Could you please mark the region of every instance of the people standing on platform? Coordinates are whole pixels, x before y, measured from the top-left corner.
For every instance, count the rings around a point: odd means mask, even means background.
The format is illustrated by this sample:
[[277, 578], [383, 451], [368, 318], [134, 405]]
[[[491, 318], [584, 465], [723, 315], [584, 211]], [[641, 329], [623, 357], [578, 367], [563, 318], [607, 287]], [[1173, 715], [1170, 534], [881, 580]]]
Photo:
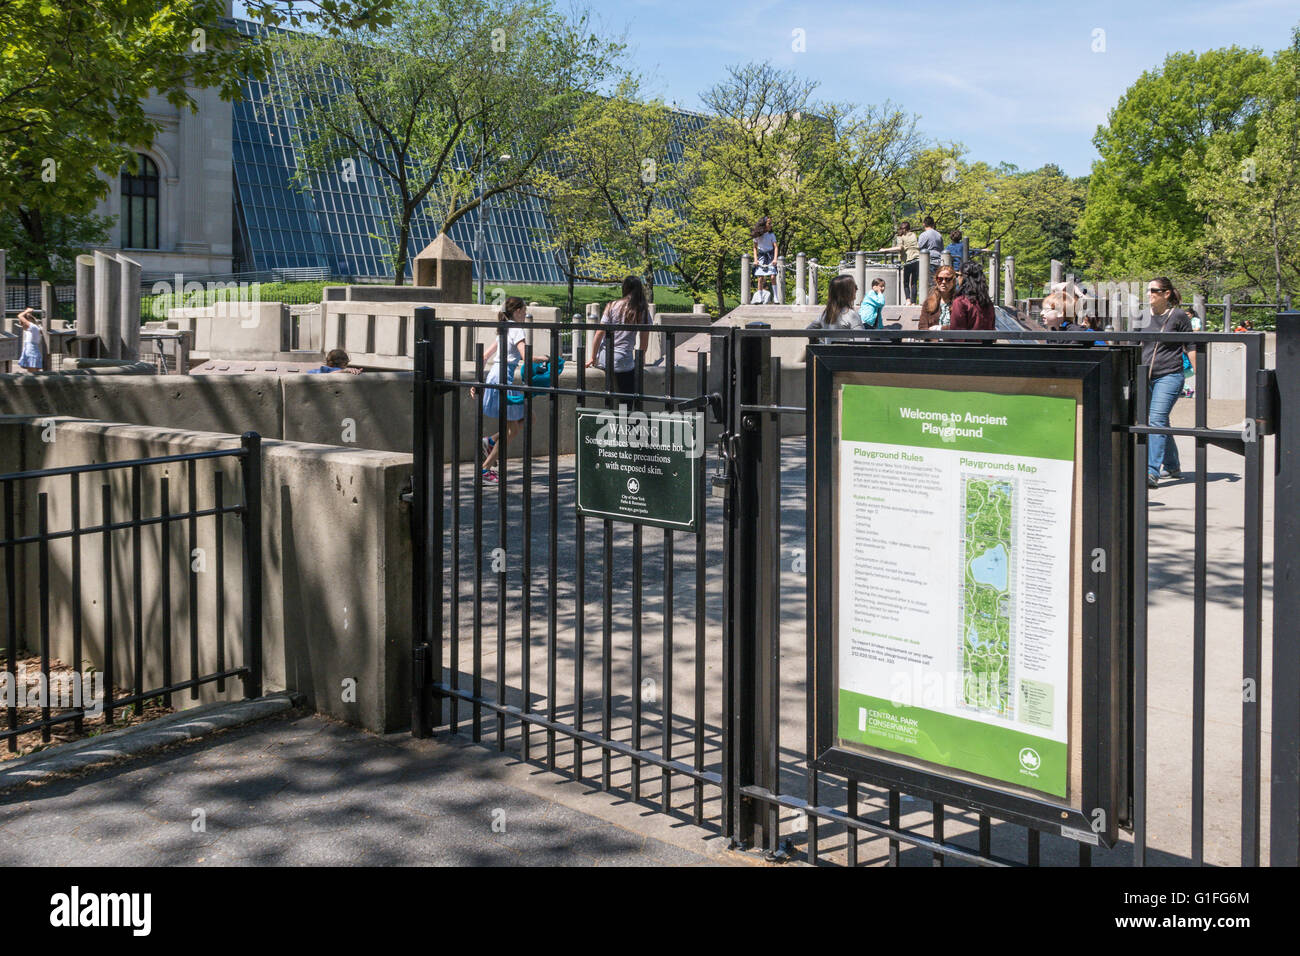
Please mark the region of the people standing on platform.
[[912, 230], [909, 221], [903, 221], [898, 227], [895, 245], [879, 251], [899, 253], [903, 261], [902, 276], [903, 282], [904, 304], [909, 305], [914, 304], [919, 278], [919, 259], [918, 238]]
[[943, 249], [942, 237], [936, 228], [932, 217], [926, 216], [923, 221], [924, 230], [918, 239], [918, 251], [923, 254], [928, 253], [930, 265], [930, 275], [934, 273], [941, 265]]
[[[632, 329], [620, 329], [612, 331], [614, 346], [614, 378], [617, 392], [629, 394], [635, 392], [635, 351], [645, 351], [649, 345], [649, 328], [643, 331]], [[608, 305], [600, 320], [601, 324], [638, 325], [649, 326], [651, 319], [643, 284], [638, 276], [626, 276], [622, 286], [622, 297]], [[591, 347], [592, 354], [586, 366], [604, 369], [607, 347], [602, 347], [606, 330], [600, 329], [594, 334]]]
[[756, 222], [750, 233], [753, 242], [754, 274], [757, 281], [757, 289], [753, 297], [753, 304], [766, 304], [773, 302], [773, 294], [764, 286], [768, 277], [775, 277], [777, 273], [775, 263], [780, 254], [777, 238], [773, 231], [771, 217], [765, 216]]
[[933, 279], [933, 287], [922, 305], [918, 328], [923, 331], [929, 329], [947, 330], [951, 324], [951, 307], [956, 291], [956, 271], [950, 266], [940, 266]]
[[[1148, 365], [1148, 426], [1165, 428], [1170, 427], [1170, 414], [1184, 387], [1184, 367], [1189, 367], [1194, 375], [1196, 371], [1195, 353], [1189, 342], [1169, 341], [1143, 343], [1142, 364]], [[1141, 331], [1171, 333], [1195, 331], [1190, 317], [1180, 306], [1181, 299], [1168, 277], [1157, 277], [1148, 283], [1148, 308], [1143, 310], [1134, 328]], [[1182, 477], [1180, 461], [1177, 446], [1173, 436], [1150, 434], [1148, 438], [1148, 487], [1157, 488], [1162, 468], [1167, 476], [1176, 480]]]
[[993, 331], [996, 327], [994, 306], [983, 269], [977, 262], [971, 261], [964, 264], [960, 273], [960, 284], [952, 302], [950, 328], [954, 330]]
[[958, 229], [954, 229], [950, 234], [950, 243], [943, 249], [951, 256], [951, 265], [953, 269], [959, 271], [961, 267], [963, 259], [963, 254], [962, 232]]
[[[503, 308], [498, 315], [499, 320], [510, 324], [506, 336], [507, 363], [506, 384], [513, 382], [518, 369], [524, 358], [526, 335], [525, 330], [515, 325], [526, 318], [526, 305], [520, 297], [511, 296], [506, 299]], [[523, 392], [506, 390], [503, 398], [501, 389], [486, 387], [482, 398], [483, 416], [501, 420], [501, 409], [504, 404], [507, 441], [509, 445], [521, 430], [524, 413]], [[494, 467], [500, 453], [499, 438], [501, 433], [497, 431], [481, 440], [484, 456], [481, 473], [484, 482], [495, 483], [500, 479]], [[492, 385], [500, 383], [500, 361], [496, 354], [501, 339], [495, 336], [484, 350], [484, 384]], [[470, 388], [471, 398], [475, 395], [476, 389]]]
[[27, 307], [17, 317], [23, 329], [23, 334], [19, 365], [26, 372], [40, 372], [44, 367], [45, 343], [43, 327], [37, 322], [35, 310]]

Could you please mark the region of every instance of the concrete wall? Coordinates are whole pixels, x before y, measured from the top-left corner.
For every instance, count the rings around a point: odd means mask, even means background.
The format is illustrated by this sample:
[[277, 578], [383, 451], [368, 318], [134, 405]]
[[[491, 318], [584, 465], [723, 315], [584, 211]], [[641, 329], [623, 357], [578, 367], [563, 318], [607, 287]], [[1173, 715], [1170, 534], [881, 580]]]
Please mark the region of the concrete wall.
[[283, 396], [277, 375], [222, 376], [94, 375], [56, 373], [44, 375], [0, 375], [0, 414], [37, 415], [63, 415], [160, 427], [239, 434], [250, 430], [271, 438], [283, 438]]
[[276, 302], [228, 302], [202, 308], [168, 309], [168, 322], [183, 330], [192, 330], [194, 334], [193, 351], [207, 357], [238, 359], [266, 358], [291, 348], [290, 312], [288, 305]]
[[[411, 456], [286, 442], [265, 442], [262, 496], [264, 689], [300, 691], [317, 710], [377, 732], [400, 730], [409, 723], [410, 567], [409, 507], [398, 499], [411, 471]], [[11, 471], [238, 447], [237, 436], [56, 419], [52, 442], [41, 440], [46, 429], [29, 418], [0, 417], [0, 469]], [[169, 554], [162, 556], [159, 525], [141, 531], [145, 685], [158, 686], [162, 680], [162, 570], [171, 567], [173, 676], [189, 674], [188, 532], [185, 522], [175, 522]], [[119, 688], [130, 685], [134, 615], [130, 531], [113, 534], [114, 680]], [[102, 536], [82, 539], [83, 662], [104, 667]], [[223, 526], [226, 666], [242, 662], [241, 520], [228, 514]], [[201, 670], [216, 670], [216, 529], [211, 517], [198, 520], [198, 544], [207, 567], [200, 575], [197, 611]], [[51, 649], [54, 655], [71, 662], [71, 544], [63, 539], [50, 547]], [[36, 493], [48, 492], [50, 529], [66, 529], [71, 518], [68, 477], [25, 482], [19, 513], [20, 534], [36, 529]], [[115, 518], [130, 514], [130, 472], [113, 472], [81, 478], [81, 519], [84, 526], [101, 521], [100, 486], [110, 483]], [[142, 484], [142, 515], [158, 514], [161, 478], [169, 478], [171, 510], [188, 507], [185, 471], [172, 464], [144, 468]], [[18, 608], [24, 644], [35, 646], [38, 613], [36, 549], [26, 546], [17, 564], [25, 603]], [[198, 505], [211, 507], [216, 471], [222, 473], [227, 506], [243, 500], [237, 460], [220, 459], [199, 463]], [[197, 703], [242, 697], [242, 684], [235, 679], [222, 695], [213, 684], [203, 686]], [[343, 701], [343, 681], [356, 680], [355, 702]], [[192, 706], [186, 692], [173, 697], [175, 707]]]
[[[0, 414], [39, 416], [61, 415], [165, 428], [238, 434], [251, 430], [269, 438], [410, 454], [412, 446], [413, 374], [398, 372], [366, 372], [360, 375], [210, 374], [191, 376], [0, 375]], [[674, 393], [681, 396], [697, 395], [695, 343], [680, 343]], [[459, 389], [463, 461], [474, 460], [476, 398], [471, 400], [467, 389]], [[538, 455], [549, 455], [547, 399], [534, 399], [533, 451]], [[572, 454], [574, 396], [559, 398], [561, 420], [559, 454]], [[783, 359], [785, 395], [803, 394], [803, 367]], [[665, 368], [646, 368], [644, 385], [648, 393], [664, 393]], [[570, 362], [560, 380], [563, 387], [577, 387], [577, 371]], [[783, 417], [788, 434], [802, 433], [803, 421], [796, 416]], [[592, 369], [587, 374], [588, 388], [604, 388], [604, 374]], [[804, 340], [788, 340], [788, 350], [803, 352]], [[497, 430], [496, 421], [487, 417], [483, 426], [488, 434]], [[471, 379], [473, 369], [463, 363], [461, 380]], [[450, 443], [452, 428], [449, 410], [446, 426]], [[601, 401], [592, 395], [585, 403], [595, 405]]]

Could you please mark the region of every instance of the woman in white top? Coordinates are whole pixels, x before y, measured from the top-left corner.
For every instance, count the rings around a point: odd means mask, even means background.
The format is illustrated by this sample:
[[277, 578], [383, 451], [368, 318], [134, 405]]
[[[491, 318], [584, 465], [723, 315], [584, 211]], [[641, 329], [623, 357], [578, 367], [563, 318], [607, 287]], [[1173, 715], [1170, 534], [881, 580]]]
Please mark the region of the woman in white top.
[[28, 372], [42, 371], [44, 365], [44, 340], [42, 327], [35, 321], [35, 311], [30, 308], [24, 310], [19, 314], [18, 319], [23, 328], [22, 348], [19, 361], [19, 367]]
[[[521, 429], [524, 416], [523, 392], [507, 390], [503, 402], [500, 389], [489, 388], [484, 390], [482, 401], [484, 416], [500, 419], [502, 404], [505, 408], [507, 443], [512, 442]], [[506, 338], [507, 360], [507, 383], [513, 382], [524, 357], [526, 334], [521, 327], [508, 328]], [[498, 441], [500, 432], [481, 439], [485, 454], [482, 470], [483, 480], [496, 483], [498, 476], [493, 467], [500, 452]], [[500, 340], [495, 336], [484, 352], [485, 384], [496, 384], [500, 382], [500, 360], [494, 360]], [[526, 305], [520, 297], [507, 297], [499, 318], [513, 324], [522, 321], [526, 315]], [[470, 393], [473, 397], [477, 389], [471, 388]]]

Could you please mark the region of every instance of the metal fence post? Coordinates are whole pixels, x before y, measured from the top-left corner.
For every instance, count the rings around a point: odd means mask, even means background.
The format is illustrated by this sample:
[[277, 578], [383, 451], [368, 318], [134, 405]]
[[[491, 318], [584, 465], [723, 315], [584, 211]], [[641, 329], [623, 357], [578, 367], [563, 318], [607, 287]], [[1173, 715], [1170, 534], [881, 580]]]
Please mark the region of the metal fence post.
[[[732, 575], [727, 583], [727, 599], [731, 607], [730, 632], [733, 701], [725, 730], [731, 738], [731, 773], [735, 819], [734, 838], [741, 847], [761, 847], [767, 843], [767, 815], [755, 800], [740, 795], [740, 789], [755, 784], [764, 760], [758, 744], [758, 729], [765, 725], [759, 709], [765, 707], [765, 697], [758, 689], [758, 634], [760, 594], [759, 530], [761, 438], [757, 414], [740, 412], [741, 404], [758, 404], [762, 370], [770, 354], [770, 341], [763, 336], [747, 336], [738, 332], [735, 338], [735, 390], [728, 414], [734, 457], [732, 465], [733, 487], [727, 532]], [[748, 328], [766, 328], [766, 323], [750, 323]]]
[[241, 459], [244, 504], [242, 517], [243, 539], [243, 660], [250, 673], [244, 680], [244, 697], [250, 699], [260, 697], [262, 693], [263, 661], [263, 642], [262, 589], [263, 585], [261, 516], [262, 498], [261, 436], [255, 432], [246, 432], [240, 437], [244, 454]]
[[[411, 713], [412, 734], [419, 739], [431, 736], [434, 724], [433, 683], [435, 673], [441, 674], [441, 653], [435, 654], [435, 641], [441, 642], [441, 520], [442, 424], [441, 403], [434, 400], [428, 381], [431, 373], [442, 374], [441, 338], [434, 325], [434, 308], [419, 307], [414, 310], [415, 328], [412, 500], [412, 706]], [[437, 525], [437, 536], [430, 534], [430, 524]], [[430, 487], [435, 485], [439, 491], [435, 497]]]
[[740, 302], [741, 306], [750, 304], [751, 298], [751, 275], [750, 256], [747, 254], [743, 254], [740, 260]]
[[1270, 843], [1270, 865], [1295, 867], [1300, 864], [1300, 651], [1300, 639], [1294, 624], [1300, 617], [1300, 510], [1286, 506], [1300, 491], [1300, 313], [1290, 312], [1277, 315], [1276, 370], [1278, 392], [1274, 500], [1274, 549]]

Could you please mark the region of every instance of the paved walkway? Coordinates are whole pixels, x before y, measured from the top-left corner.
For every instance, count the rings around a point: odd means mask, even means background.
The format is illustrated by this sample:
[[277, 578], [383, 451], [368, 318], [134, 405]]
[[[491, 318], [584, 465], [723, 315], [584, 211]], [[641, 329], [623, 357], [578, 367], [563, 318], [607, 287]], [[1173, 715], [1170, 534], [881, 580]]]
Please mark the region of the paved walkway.
[[379, 737], [312, 715], [293, 712], [70, 779], [0, 794], [0, 866], [103, 865], [504, 865], [631, 866], [744, 864], [747, 859], [724, 850], [723, 840], [677, 819], [664, 817], [477, 746], [439, 740], [416, 741], [405, 733]]

